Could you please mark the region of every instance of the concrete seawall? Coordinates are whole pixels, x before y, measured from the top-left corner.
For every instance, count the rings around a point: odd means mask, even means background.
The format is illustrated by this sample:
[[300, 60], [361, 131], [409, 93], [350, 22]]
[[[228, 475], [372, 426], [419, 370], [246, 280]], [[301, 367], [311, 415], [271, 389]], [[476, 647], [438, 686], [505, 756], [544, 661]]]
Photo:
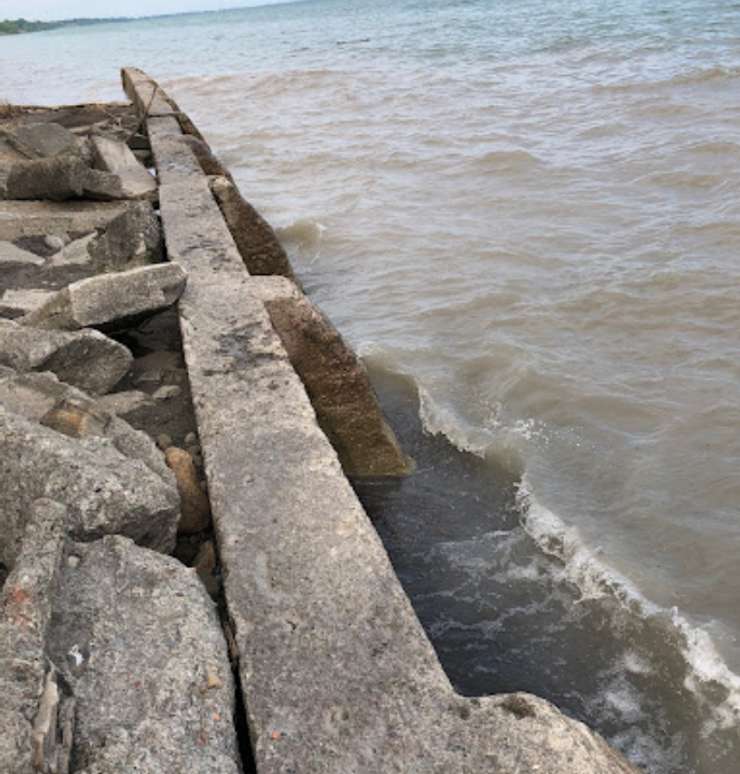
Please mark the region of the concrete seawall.
[[[394, 572], [382, 544], [348, 481], [348, 475], [405, 475], [412, 467], [384, 420], [363, 367], [327, 319], [303, 293], [272, 230], [241, 197], [193, 124], [166, 93], [142, 71], [125, 69], [122, 84], [137, 112], [135, 135], [145, 136], [154, 162], [165, 257], [188, 277], [175, 308], [182, 349], [177, 355], [190, 395], [213, 523], [213, 549], [223, 580], [222, 629], [213, 626], [214, 608], [171, 559], [149, 549], [170, 550], [170, 531], [158, 530], [156, 544], [142, 549], [153, 534], [120, 517], [115, 528], [81, 522], [73, 543], [65, 542], [58, 515], [73, 507], [58, 494], [39, 505], [25, 527], [30, 547], [44, 529], [50, 558], [36, 584], [42, 605], [35, 639], [26, 646], [36, 667], [21, 691], [9, 676], [9, 695], [21, 697], [4, 709], [12, 738], [0, 748], [2, 763], [28, 749], [27, 761], [7, 771], [111, 772], [133, 770], [151, 772], [256, 770], [260, 774], [490, 772], [501, 774], [610, 773], [635, 771], [597, 735], [537, 697], [522, 693], [468, 700], [454, 692]], [[116, 566], [118, 588], [141, 590], [116, 602], [123, 616], [145, 619], [137, 600], [151, 594], [174, 614], [166, 634], [188, 648], [172, 657], [178, 681], [168, 681], [168, 701], [179, 710], [166, 724], [166, 703], [141, 700], [117, 729], [90, 716], [97, 692], [105, 691], [107, 670], [136, 669], [126, 658], [87, 659], [57, 682], [54, 665], [103, 641], [116, 648], [106, 609], [91, 587], [96, 572], [105, 575], [105, 564]], [[38, 442], [20, 393], [20, 375], [0, 372], [0, 407], [13, 415], [6, 427], [36, 443], [61, 444], [59, 459], [67, 453], [44, 404], [42, 440]], [[0, 661], [11, 660], [21, 618], [10, 617], [27, 561], [22, 520], [15, 516], [11, 575], [3, 588], [6, 639], [0, 640]], [[196, 718], [177, 696], [186, 688], [190, 650], [196, 651], [210, 705]], [[79, 203], [27, 208], [24, 218], [53, 218], [105, 221], [98, 208], [86, 215]], [[53, 705], [57, 726], [69, 732], [47, 732], [38, 749], [38, 710], [49, 684], [64, 699]], [[64, 394], [86, 418], [125, 401], [115, 391], [93, 405], [75, 393]], [[156, 485], [164, 503], [177, 483], [184, 513], [186, 501], [180, 472], [163, 471]], [[135, 636], [121, 623], [128, 647], [148, 652], [147, 631], [157, 637], [156, 622], [141, 625]], [[16, 216], [0, 221], [9, 241], [34, 237]], [[26, 326], [49, 318], [44, 306], [27, 310]], [[85, 611], [81, 628], [53, 617], [74, 618], [75, 603]], [[118, 340], [141, 339], [138, 317]], [[150, 670], [166, 670], [165, 655], [154, 649]], [[82, 582], [66, 567], [89, 568]], [[0, 201], [8, 213], [26, 203]], [[236, 683], [226, 667], [227, 643]], [[129, 430], [119, 425], [116, 438], [129, 438]], [[40, 487], [30, 500], [52, 496]], [[30, 288], [25, 268], [17, 281]], [[235, 737], [243, 740], [240, 762]], [[162, 586], [169, 572], [177, 581]]]

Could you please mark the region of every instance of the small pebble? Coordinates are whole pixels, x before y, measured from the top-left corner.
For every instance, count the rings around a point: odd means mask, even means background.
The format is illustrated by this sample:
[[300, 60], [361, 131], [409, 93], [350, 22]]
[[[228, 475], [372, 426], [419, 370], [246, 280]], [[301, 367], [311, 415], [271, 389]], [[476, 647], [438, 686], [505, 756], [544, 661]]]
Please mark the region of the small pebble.
[[67, 560], [68, 567], [75, 568], [79, 565], [80, 561], [79, 557], [78, 557], [74, 555], [70, 555]]
[[187, 446], [192, 446], [197, 444], [197, 437], [194, 432], [190, 432], [185, 436], [184, 441]]
[[44, 238], [45, 243], [48, 247], [56, 252], [60, 251], [65, 247], [69, 240], [65, 240], [62, 236], [56, 235], [49, 235]]
[[157, 444], [160, 449], [164, 451], [173, 445], [172, 439], [169, 435], [165, 434], [161, 434], [157, 436]]

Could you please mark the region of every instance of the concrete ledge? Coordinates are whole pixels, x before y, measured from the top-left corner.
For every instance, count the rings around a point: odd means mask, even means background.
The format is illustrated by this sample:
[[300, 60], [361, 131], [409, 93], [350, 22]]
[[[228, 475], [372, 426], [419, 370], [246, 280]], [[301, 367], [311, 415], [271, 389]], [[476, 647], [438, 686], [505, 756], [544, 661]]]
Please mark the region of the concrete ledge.
[[249, 276], [203, 176], [179, 172], [173, 142], [158, 140], [156, 131], [151, 140], [162, 176], [161, 211], [169, 255], [186, 269], [190, 281], [179, 302], [180, 322], [224, 576], [226, 600], [234, 634], [258, 774], [369, 774], [471, 774], [479, 772], [561, 774], [624, 774], [635, 771], [584, 725], [574, 722], [540, 699], [520, 694], [478, 700], [461, 698], [454, 692], [394, 572], [380, 540], [344, 474], [335, 451], [320, 428], [312, 404], [271, 321], [263, 299], [271, 297], [270, 285]]

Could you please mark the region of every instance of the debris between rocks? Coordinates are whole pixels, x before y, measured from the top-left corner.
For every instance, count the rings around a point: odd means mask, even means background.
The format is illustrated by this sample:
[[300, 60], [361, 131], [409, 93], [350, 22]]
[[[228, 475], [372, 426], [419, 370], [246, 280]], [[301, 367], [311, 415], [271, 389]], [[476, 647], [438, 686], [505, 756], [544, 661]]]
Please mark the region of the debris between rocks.
[[165, 451], [165, 457], [167, 464], [175, 474], [181, 503], [181, 519], [177, 530], [184, 534], [193, 534], [207, 529], [210, 524], [210, 508], [208, 499], [200, 486], [196, 469], [191, 455], [185, 450], [172, 446]]

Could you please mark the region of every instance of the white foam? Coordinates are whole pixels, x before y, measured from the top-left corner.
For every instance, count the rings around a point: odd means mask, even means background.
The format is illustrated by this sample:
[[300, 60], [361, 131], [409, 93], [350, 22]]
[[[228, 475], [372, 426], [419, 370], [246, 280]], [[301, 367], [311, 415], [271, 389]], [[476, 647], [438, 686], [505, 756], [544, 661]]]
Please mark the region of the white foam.
[[422, 385], [417, 386], [420, 407], [419, 413], [425, 432], [434, 435], [443, 434], [458, 450], [465, 451], [484, 458], [488, 449], [494, 440], [491, 432], [486, 430], [465, 425], [460, 418], [451, 409], [443, 407], [434, 401], [429, 392]]

